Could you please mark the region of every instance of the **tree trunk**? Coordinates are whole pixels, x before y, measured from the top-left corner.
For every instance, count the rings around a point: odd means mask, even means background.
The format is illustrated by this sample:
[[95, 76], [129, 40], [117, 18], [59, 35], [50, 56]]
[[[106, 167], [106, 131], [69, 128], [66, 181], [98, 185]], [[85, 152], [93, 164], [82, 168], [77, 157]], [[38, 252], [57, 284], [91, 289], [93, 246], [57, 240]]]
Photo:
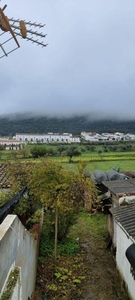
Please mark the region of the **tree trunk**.
[[57, 246], [58, 232], [58, 207], [56, 207], [55, 218], [55, 238], [54, 253], [54, 269], [56, 265], [57, 251]]

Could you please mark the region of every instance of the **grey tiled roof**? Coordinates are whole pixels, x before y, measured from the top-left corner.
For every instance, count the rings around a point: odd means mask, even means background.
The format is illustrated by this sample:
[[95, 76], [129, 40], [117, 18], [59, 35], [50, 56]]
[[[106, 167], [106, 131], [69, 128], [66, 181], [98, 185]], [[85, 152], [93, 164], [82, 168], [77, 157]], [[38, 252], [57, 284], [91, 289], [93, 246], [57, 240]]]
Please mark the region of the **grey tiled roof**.
[[115, 208], [111, 208], [110, 211], [115, 219], [120, 223], [129, 235], [135, 239], [135, 203], [133, 204], [126, 205], [124, 206], [120, 206]]
[[121, 193], [126, 194], [135, 194], [135, 179], [129, 179], [125, 180], [120, 180], [108, 181], [104, 181], [103, 184], [107, 187], [108, 187], [109, 190], [115, 194], [123, 194]]

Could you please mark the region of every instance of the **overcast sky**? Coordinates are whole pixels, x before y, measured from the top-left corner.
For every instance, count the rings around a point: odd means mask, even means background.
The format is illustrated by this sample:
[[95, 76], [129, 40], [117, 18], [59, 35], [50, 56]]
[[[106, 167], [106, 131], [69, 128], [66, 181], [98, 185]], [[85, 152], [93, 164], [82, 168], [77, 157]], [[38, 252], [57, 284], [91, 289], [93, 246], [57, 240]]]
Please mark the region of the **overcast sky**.
[[21, 47], [7, 57], [0, 59], [0, 115], [20, 112], [24, 113], [30, 111], [35, 114], [56, 115], [66, 116], [67, 115], [89, 113], [98, 118], [102, 116], [106, 117], [111, 116], [131, 119], [135, 119], [135, 0], [129, 0], [41, 0], [0, 0], [1, 9], [6, 3], [8, 6], [4, 12], [9, 17], [24, 19], [28, 21], [34, 21], [47, 24], [42, 31], [47, 34], [44, 42], [49, 44], [46, 48], [42, 48], [23, 39], [18, 38]]

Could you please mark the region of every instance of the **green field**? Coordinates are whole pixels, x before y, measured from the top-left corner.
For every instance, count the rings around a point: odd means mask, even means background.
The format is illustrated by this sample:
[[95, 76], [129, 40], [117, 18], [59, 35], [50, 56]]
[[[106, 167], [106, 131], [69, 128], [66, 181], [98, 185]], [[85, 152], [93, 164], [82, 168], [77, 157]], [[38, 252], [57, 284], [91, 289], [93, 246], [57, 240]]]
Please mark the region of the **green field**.
[[[78, 168], [78, 164], [83, 163], [86, 170], [93, 172], [94, 170], [99, 169], [106, 171], [112, 168], [118, 169], [121, 171], [130, 171], [135, 170], [135, 144], [133, 143], [129, 143], [133, 146], [131, 151], [112, 151], [104, 152], [103, 145], [96, 145], [94, 151], [92, 151], [88, 149], [89, 145], [85, 145], [81, 144], [80, 145], [76, 145], [79, 150], [81, 151], [81, 155], [76, 157], [74, 156], [73, 155], [72, 162], [73, 163], [69, 163], [69, 157], [67, 156], [60, 155], [60, 153], [58, 153], [58, 149], [59, 145], [50, 145], [43, 144], [45, 145], [38, 145], [44, 147], [48, 150], [52, 148], [54, 152], [53, 156], [51, 155], [47, 155], [46, 154], [45, 159], [50, 159], [56, 162], [57, 162], [61, 163], [64, 168], [71, 170], [77, 170]], [[34, 145], [29, 145], [28, 143], [22, 151], [12, 151], [8, 150], [0, 151], [0, 163], [4, 162], [8, 160], [13, 160], [16, 158], [21, 159], [22, 163], [24, 161], [35, 161], [32, 157], [30, 153], [31, 149], [36, 146]], [[39, 157], [35, 162], [41, 161]], [[127, 144], [123, 143], [123, 148], [125, 144], [127, 148]], [[70, 147], [70, 145], [66, 145], [66, 148]], [[102, 153], [98, 154], [100, 149]], [[24, 157], [24, 151], [26, 155]]]

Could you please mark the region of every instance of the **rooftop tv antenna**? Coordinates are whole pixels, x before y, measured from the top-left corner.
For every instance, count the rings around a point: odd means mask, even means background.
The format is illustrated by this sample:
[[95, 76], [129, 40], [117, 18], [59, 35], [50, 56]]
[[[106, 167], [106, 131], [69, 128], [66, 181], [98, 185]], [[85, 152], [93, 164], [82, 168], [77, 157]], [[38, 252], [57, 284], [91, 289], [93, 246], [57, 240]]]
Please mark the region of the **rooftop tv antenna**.
[[18, 41], [18, 36], [31, 42], [44, 47], [48, 46], [45, 44], [43, 39], [47, 36], [41, 32], [38, 31], [43, 28], [44, 28], [45, 24], [43, 25], [40, 23], [33, 22], [29, 21], [27, 22], [24, 20], [16, 19], [7, 17], [4, 12], [7, 6], [8, 5], [4, 5], [4, 7], [0, 9], [0, 58], [7, 56], [12, 52], [16, 50], [20, 47], [20, 45]]

